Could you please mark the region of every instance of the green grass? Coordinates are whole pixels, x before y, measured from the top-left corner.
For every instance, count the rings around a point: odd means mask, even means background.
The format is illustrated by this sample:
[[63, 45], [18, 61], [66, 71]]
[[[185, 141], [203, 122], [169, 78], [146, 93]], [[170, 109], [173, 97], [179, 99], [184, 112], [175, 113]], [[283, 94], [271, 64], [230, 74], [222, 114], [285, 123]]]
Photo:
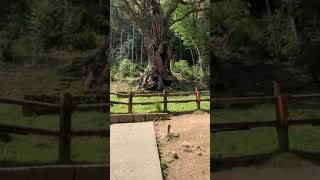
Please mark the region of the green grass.
[[[134, 113], [145, 112], [156, 112], [163, 111], [163, 104], [159, 102], [163, 101], [163, 97], [157, 96], [159, 97], [134, 97], [133, 100], [134, 103], [143, 102], [155, 102], [155, 104], [151, 105], [134, 105], [133, 107], [133, 111]], [[196, 102], [192, 102], [188, 103], [168, 103], [168, 111], [173, 112], [192, 111], [197, 109], [197, 107]], [[126, 105], [118, 105], [116, 104], [111, 107], [111, 113], [127, 113], [128, 111], [128, 106]], [[168, 97], [168, 101], [175, 100], [194, 100], [195, 96], [193, 95], [191, 96], [170, 96]], [[126, 102], [128, 102], [128, 98], [119, 98], [115, 95], [111, 95], [111, 101]], [[209, 110], [210, 108], [210, 102], [201, 102], [201, 109], [204, 110]], [[208, 96], [202, 96], [201, 99], [206, 99], [211, 98]]]
[[[0, 165], [13, 164], [33, 164], [52, 163], [56, 161], [58, 156], [58, 138], [34, 135], [10, 135], [13, 140], [8, 143], [0, 142]], [[72, 158], [74, 161], [93, 162], [97, 161], [102, 162], [109, 159], [109, 138], [93, 137], [77, 137], [72, 139]], [[59, 127], [59, 115], [45, 115], [29, 117], [24, 117], [21, 112], [21, 108], [17, 106], [0, 104], [0, 123], [16, 125], [21, 125], [29, 127], [51, 129], [57, 130]], [[109, 127], [108, 115], [106, 113], [92, 112], [74, 112], [72, 119], [72, 128], [77, 129], [85, 129]]]
[[[276, 128], [258, 128], [247, 131], [242, 131], [222, 132], [211, 134], [211, 157], [215, 158], [218, 157], [230, 157], [251, 155], [274, 152], [278, 147]], [[252, 107], [244, 108], [215, 109], [212, 111], [211, 120], [212, 123], [232, 122], [251, 121], [266, 121], [275, 120], [275, 107], [271, 104], [264, 104], [260, 105], [256, 105]], [[290, 148], [293, 150], [299, 150], [309, 152], [316, 152], [320, 153], [320, 127], [306, 125], [304, 126], [300, 126], [290, 127], [289, 132]], [[314, 104], [308, 104], [301, 102], [303, 103], [295, 103], [289, 104], [290, 119], [294, 119], [313, 118], [320, 117], [320, 104], [312, 103]]]

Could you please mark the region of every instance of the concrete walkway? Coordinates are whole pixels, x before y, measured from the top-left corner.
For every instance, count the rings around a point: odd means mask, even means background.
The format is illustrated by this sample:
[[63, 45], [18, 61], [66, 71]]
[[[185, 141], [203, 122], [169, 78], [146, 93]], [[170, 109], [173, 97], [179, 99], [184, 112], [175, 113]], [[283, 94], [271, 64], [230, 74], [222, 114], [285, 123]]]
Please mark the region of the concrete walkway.
[[320, 178], [320, 167], [312, 167], [290, 168], [265, 168], [261, 169], [248, 167], [247, 168], [243, 167], [245, 168], [235, 168], [230, 170], [226, 170], [211, 174], [211, 179], [220, 180], [275, 180], [287, 180], [285, 179], [292, 180], [319, 180]]
[[156, 142], [153, 122], [141, 122], [139, 123], [111, 124], [110, 128], [110, 160], [111, 180], [162, 180], [160, 162]]

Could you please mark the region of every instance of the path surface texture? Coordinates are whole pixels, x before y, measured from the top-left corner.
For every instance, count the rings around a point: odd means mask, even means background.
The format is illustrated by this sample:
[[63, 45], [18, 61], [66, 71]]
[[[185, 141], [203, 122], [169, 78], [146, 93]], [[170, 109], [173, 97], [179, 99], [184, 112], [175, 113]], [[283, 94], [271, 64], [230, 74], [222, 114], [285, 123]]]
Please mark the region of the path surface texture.
[[153, 122], [143, 122], [139, 123], [135, 123], [115, 124], [111, 125], [110, 140], [110, 154], [111, 180], [162, 180], [162, 176], [158, 151], [156, 142]]
[[[188, 114], [170, 117], [171, 120], [159, 121], [155, 122], [156, 135], [160, 144], [160, 148], [162, 163], [166, 163], [167, 167], [163, 173], [167, 180], [210, 180], [210, 134], [209, 130], [210, 126], [210, 114], [201, 112], [198, 112], [201, 114]], [[169, 124], [171, 128], [169, 135], [167, 134]]]
[[212, 174], [211, 179], [220, 180], [319, 180], [320, 178], [320, 167], [309, 167], [287, 168], [264, 168], [244, 167], [242, 168], [235, 168], [230, 170], [226, 170]]

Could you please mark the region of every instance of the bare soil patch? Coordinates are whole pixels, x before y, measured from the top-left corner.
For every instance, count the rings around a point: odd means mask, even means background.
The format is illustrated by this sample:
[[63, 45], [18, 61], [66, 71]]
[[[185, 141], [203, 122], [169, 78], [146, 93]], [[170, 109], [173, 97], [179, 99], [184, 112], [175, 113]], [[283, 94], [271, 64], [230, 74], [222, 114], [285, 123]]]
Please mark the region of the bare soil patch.
[[[174, 116], [170, 118], [172, 120], [160, 121], [155, 122], [155, 127], [156, 135], [160, 150], [161, 165], [166, 180], [210, 180], [210, 130], [209, 132], [210, 124], [210, 114], [206, 113], [195, 113], [186, 115]], [[171, 125], [171, 129], [169, 134], [167, 134], [168, 129], [168, 125]]]

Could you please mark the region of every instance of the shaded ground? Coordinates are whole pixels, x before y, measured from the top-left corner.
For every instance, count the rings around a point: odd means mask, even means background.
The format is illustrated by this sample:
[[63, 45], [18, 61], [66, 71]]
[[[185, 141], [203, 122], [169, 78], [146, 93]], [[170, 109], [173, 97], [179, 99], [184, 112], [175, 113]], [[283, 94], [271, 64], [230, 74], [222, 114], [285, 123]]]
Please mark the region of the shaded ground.
[[[92, 50], [86, 51], [78, 51], [70, 52], [58, 51], [54, 51], [50, 53], [45, 55], [42, 59], [36, 62], [32, 66], [30, 61], [20, 62], [16, 64], [2, 64], [0, 61], [0, 89], [1, 93], [0, 96], [21, 97], [26, 94], [36, 94], [40, 95], [44, 94], [49, 95], [53, 95], [57, 94], [56, 88], [62, 85], [61, 79], [66, 76], [71, 76], [60, 71], [68, 65], [70, 65], [73, 61], [77, 61], [75, 62], [86, 60], [82, 58], [84, 58], [91, 54]], [[82, 85], [82, 81], [78, 80], [71, 82], [69, 87], [67, 87], [63, 90], [68, 91], [74, 95], [82, 95], [86, 94]], [[81, 71], [81, 67], [75, 67], [76, 71]]]
[[58, 77], [55, 70], [53, 66], [49, 67], [51, 65], [47, 65], [36, 67], [28, 68], [21, 65], [8, 65], [4, 66], [0, 65], [0, 80], [1, 83], [0, 88], [1, 94], [0, 96], [21, 97], [25, 94], [50, 94], [58, 82]]
[[[161, 164], [163, 171], [163, 173], [167, 180], [209, 180], [210, 178], [210, 140], [209, 126], [210, 122], [210, 114], [199, 112], [201, 113], [196, 113], [187, 115], [175, 116], [171, 117], [171, 120], [155, 122], [156, 135], [160, 148]], [[171, 132], [167, 137], [167, 131], [168, 125], [171, 125]]]
[[304, 179], [309, 180], [314, 180], [319, 178], [320, 172], [320, 167], [306, 159], [296, 154], [292, 153], [284, 153], [282, 154], [274, 155], [273, 157], [261, 163], [250, 163], [247, 165], [233, 166], [235, 167], [231, 168], [220, 170], [213, 168], [213, 172], [211, 174], [211, 178], [218, 180], [228, 180], [232, 179], [247, 180], [265, 180], [269, 179], [278, 180], [286, 179], [295, 180], [300, 180]]
[[236, 180], [234, 179], [241, 180], [270, 180], [268, 179], [277, 180], [282, 180], [286, 179], [295, 180], [318, 180], [320, 175], [320, 167], [296, 168], [267, 168], [261, 169], [253, 167], [248, 167], [244, 168], [237, 168], [230, 170], [222, 171], [217, 173], [211, 176], [216, 180]]

